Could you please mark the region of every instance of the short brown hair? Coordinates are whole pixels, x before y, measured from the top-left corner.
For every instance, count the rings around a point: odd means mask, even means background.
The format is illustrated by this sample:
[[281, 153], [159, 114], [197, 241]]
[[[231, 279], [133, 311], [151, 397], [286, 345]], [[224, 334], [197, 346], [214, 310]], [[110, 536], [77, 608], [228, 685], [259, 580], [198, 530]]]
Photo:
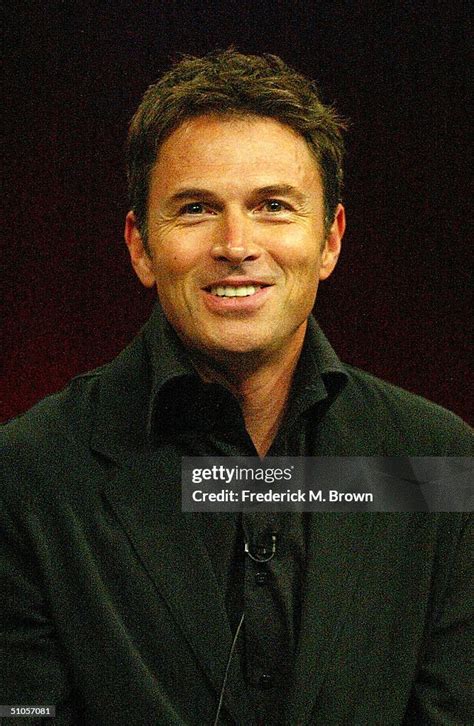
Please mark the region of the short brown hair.
[[208, 114], [258, 116], [273, 118], [290, 127], [305, 138], [319, 165], [324, 191], [326, 230], [331, 225], [337, 204], [341, 199], [343, 173], [342, 162], [344, 149], [341, 131], [346, 127], [332, 107], [322, 104], [314, 83], [288, 66], [276, 55], [245, 55], [231, 49], [211, 53], [203, 57], [185, 56], [146, 91], [142, 101], [130, 124], [127, 148], [127, 171], [131, 209], [135, 212], [138, 227], [146, 244], [147, 208], [150, 173], [156, 161], [159, 148], [170, 134], [187, 119]]

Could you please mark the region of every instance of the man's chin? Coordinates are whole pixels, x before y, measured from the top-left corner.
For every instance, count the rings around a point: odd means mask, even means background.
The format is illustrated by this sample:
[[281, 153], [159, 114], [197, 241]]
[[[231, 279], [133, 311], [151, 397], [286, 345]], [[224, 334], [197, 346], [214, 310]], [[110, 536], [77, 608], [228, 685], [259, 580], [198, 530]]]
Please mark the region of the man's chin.
[[195, 339], [185, 336], [180, 336], [183, 342], [187, 348], [201, 356], [223, 362], [233, 360], [264, 357], [272, 352], [273, 348], [277, 346], [273, 340], [267, 336], [257, 337], [250, 332], [244, 335], [231, 334], [221, 335], [216, 335]]
[[199, 348], [201, 353], [209, 357], [217, 360], [221, 360], [235, 358], [252, 358], [267, 355], [273, 348], [266, 343], [259, 344], [254, 341], [241, 341], [233, 340], [231, 341], [221, 341], [206, 345]]
[[304, 336], [305, 324], [292, 331], [284, 330], [282, 324], [278, 327], [270, 321], [265, 325], [234, 325], [208, 329], [202, 328], [199, 336], [187, 336], [185, 331], [180, 336], [186, 347], [201, 356], [223, 363], [229, 363], [234, 362], [238, 364], [253, 363], [257, 366], [261, 362], [283, 355], [287, 351], [300, 346]]

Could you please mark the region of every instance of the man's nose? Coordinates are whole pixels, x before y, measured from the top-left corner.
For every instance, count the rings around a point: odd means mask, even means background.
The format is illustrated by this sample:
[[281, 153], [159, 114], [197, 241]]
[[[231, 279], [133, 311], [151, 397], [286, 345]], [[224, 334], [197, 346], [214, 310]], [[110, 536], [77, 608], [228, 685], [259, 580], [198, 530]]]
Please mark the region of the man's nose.
[[220, 261], [227, 261], [235, 265], [238, 265], [245, 261], [251, 261], [256, 259], [260, 256], [261, 252], [253, 237], [254, 231], [252, 222], [244, 211], [225, 212], [222, 216], [221, 223], [216, 230], [216, 237], [213, 244], [211, 253], [214, 259]]

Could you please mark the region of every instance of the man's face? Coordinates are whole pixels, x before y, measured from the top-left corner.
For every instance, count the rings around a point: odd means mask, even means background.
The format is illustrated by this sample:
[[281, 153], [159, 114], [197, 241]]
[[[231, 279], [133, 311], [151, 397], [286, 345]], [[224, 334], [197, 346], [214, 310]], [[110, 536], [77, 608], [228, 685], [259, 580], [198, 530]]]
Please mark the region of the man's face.
[[145, 286], [156, 285], [162, 307], [169, 321], [187, 346], [217, 360], [225, 360], [229, 354], [279, 354], [302, 338], [316, 295], [319, 280], [328, 277], [336, 263], [344, 227], [344, 209], [339, 205], [331, 230], [325, 240], [323, 190], [318, 166], [304, 139], [289, 128], [272, 119], [256, 117], [243, 119], [202, 116], [185, 122], [169, 136], [162, 146], [151, 175], [148, 205], [148, 254], [144, 248], [132, 212], [127, 217], [126, 238], [135, 270]]

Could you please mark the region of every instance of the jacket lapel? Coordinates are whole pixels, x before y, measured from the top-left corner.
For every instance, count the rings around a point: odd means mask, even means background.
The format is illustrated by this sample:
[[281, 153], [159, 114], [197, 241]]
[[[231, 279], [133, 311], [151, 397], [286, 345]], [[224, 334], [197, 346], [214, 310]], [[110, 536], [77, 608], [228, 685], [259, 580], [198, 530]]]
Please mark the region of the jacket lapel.
[[370, 544], [370, 534], [375, 519], [372, 513], [341, 513], [319, 512], [311, 515], [311, 524], [306, 578], [304, 589], [300, 634], [295, 663], [293, 688], [287, 711], [287, 723], [305, 724], [309, 722], [318, 694], [322, 687], [334, 647], [347, 615], [364, 562], [364, 552]]
[[[133, 457], [106, 486], [106, 495], [118, 518], [128, 535], [131, 543], [149, 576], [173, 613], [182, 633], [211, 682], [216, 692], [216, 705], [221, 688], [232, 643], [232, 636], [226, 612], [223, 592], [219, 589], [206, 548], [203, 543], [193, 514], [181, 512], [181, 486], [179, 481], [170, 482], [170, 463], [175, 471], [180, 462], [172, 462], [152, 454]], [[238, 659], [234, 657], [231, 663], [224, 703], [238, 723], [249, 723], [253, 717], [248, 711], [245, 687]]]

